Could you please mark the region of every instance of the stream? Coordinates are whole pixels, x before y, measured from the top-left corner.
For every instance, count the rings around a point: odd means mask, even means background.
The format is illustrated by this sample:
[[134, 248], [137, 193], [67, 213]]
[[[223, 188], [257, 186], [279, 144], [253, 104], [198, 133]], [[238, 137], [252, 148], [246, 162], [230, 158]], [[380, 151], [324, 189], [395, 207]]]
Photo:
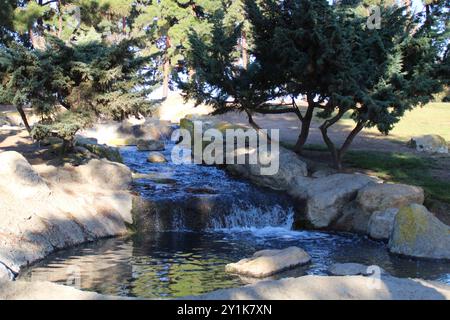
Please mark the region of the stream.
[[[70, 285], [104, 294], [145, 298], [172, 298], [200, 294], [219, 289], [236, 287], [256, 281], [223, 272], [225, 264], [251, 256], [256, 250], [300, 246], [312, 256], [312, 264], [279, 274], [272, 279], [310, 274], [326, 276], [328, 267], [334, 263], [353, 262], [380, 266], [393, 276], [419, 278], [450, 284], [450, 263], [408, 259], [389, 254], [385, 244], [352, 234], [291, 230], [295, 215], [294, 204], [291, 199], [283, 194], [259, 187], [230, 176], [220, 168], [198, 165], [152, 164], [147, 162], [148, 152], [138, 152], [135, 147], [126, 147], [121, 150], [125, 163], [134, 171], [141, 174], [141, 178], [135, 180], [133, 188], [146, 200], [141, 209], [143, 213], [136, 221], [137, 233], [129, 237], [102, 240], [55, 253], [25, 271], [20, 277], [32, 280], [44, 280]], [[163, 153], [170, 160], [170, 147]]]

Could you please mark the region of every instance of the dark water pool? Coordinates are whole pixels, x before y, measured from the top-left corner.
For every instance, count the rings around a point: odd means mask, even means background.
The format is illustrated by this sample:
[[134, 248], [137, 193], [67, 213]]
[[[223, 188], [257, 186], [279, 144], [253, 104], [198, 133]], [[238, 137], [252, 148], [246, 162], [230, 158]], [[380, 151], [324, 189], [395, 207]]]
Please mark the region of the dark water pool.
[[257, 250], [269, 248], [281, 248], [297, 245], [305, 249], [313, 258], [310, 265], [292, 270], [277, 277], [298, 276], [309, 274], [325, 275], [329, 265], [336, 262], [357, 262], [371, 265], [377, 264], [393, 275], [400, 277], [416, 277], [450, 284], [450, 264], [427, 261], [418, 261], [401, 258], [391, 255], [387, 251], [384, 244], [357, 236], [314, 232], [296, 232], [274, 228], [256, 230], [217, 231], [209, 233], [175, 232], [156, 233], [145, 237], [133, 237], [125, 239], [110, 239], [64, 251], [49, 257], [24, 273], [21, 277], [33, 280], [45, 280], [71, 285], [105, 294], [151, 298], [169, 298], [196, 295], [218, 289], [236, 287], [253, 281], [223, 272], [225, 264], [251, 255]]

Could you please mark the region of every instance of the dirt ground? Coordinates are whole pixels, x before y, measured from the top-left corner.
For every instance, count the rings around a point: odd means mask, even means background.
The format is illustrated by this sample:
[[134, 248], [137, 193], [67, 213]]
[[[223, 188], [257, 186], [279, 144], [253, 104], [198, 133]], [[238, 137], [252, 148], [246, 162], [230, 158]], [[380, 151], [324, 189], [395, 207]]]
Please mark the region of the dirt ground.
[[[295, 144], [299, 134], [301, 123], [295, 114], [280, 114], [276, 115], [256, 115], [253, 117], [256, 123], [261, 127], [265, 129], [280, 129], [280, 141], [290, 144]], [[414, 152], [414, 150], [381, 134], [372, 132], [371, 130], [365, 130], [355, 138], [351, 149], [358, 150], [374, 150], [398, 152]], [[330, 135], [337, 145], [342, 144], [348, 134], [353, 128], [347, 123], [343, 124], [337, 124], [329, 130]], [[307, 144], [324, 145], [321, 134], [319, 129], [320, 121], [313, 119], [310, 133]], [[243, 124], [247, 125], [248, 121], [246, 115], [242, 113], [228, 113], [228, 114], [217, 116], [219, 119], [237, 124]]]

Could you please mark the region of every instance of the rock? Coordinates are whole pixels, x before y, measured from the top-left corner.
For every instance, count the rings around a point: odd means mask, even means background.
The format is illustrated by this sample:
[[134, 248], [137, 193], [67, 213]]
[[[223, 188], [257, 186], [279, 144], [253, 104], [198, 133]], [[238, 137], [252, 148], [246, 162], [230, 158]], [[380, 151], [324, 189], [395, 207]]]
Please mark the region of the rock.
[[280, 147], [279, 154], [273, 154], [269, 155], [274, 159], [271, 161], [275, 161], [275, 157], [279, 156], [279, 168], [275, 174], [263, 175], [261, 169], [263, 166], [260, 164], [231, 164], [227, 165], [227, 170], [234, 174], [242, 176], [250, 180], [259, 185], [273, 189], [286, 191], [292, 189], [292, 187], [296, 182], [295, 180], [299, 177], [306, 177], [308, 174], [307, 165], [298, 155], [293, 152], [282, 147]]
[[219, 290], [199, 296], [195, 296], [183, 297], [183, 299], [190, 300], [298, 300], [419, 300], [446, 300], [450, 299], [450, 286], [430, 281], [415, 279], [404, 279], [393, 277], [382, 277], [376, 280], [372, 277], [356, 276], [346, 276], [342, 277], [334, 276], [318, 276], [311, 275], [295, 278], [289, 278], [272, 281], [262, 281], [252, 285], [244, 286], [237, 288]]
[[123, 159], [118, 148], [113, 147], [105, 145], [95, 144], [85, 144], [84, 147], [94, 154], [101, 158], [104, 158], [110, 161], [114, 162], [123, 163]]
[[87, 148], [79, 146], [75, 146], [74, 148], [74, 152], [78, 153], [79, 155], [80, 153], [84, 160], [85, 159], [90, 159], [92, 158], [99, 159], [99, 157], [90, 152]]
[[389, 239], [393, 229], [395, 218], [399, 210], [399, 209], [395, 208], [391, 208], [384, 211], [375, 211], [370, 218], [368, 225], [368, 232], [370, 237], [374, 239], [381, 240], [385, 240]]
[[0, 283], [3, 281], [11, 281], [15, 279], [15, 276], [9, 268], [7, 268], [4, 264], [0, 262]]
[[305, 216], [305, 223], [315, 228], [324, 228], [328, 227], [342, 215], [343, 209], [346, 204], [355, 199], [359, 190], [368, 185], [377, 183], [378, 179], [362, 174], [336, 174], [322, 178], [314, 179], [308, 186], [307, 191], [307, 200]]
[[444, 224], [440, 221], [422, 205], [412, 204], [411, 205], [401, 208], [395, 219], [393, 231], [389, 241], [389, 248], [391, 252], [407, 256], [421, 258], [444, 259], [450, 259], [450, 227]]
[[14, 152], [1, 152], [0, 163], [8, 165], [0, 167], [0, 218], [0, 261], [15, 274], [19, 273], [21, 268], [42, 259], [54, 251], [106, 237], [127, 235], [127, 225], [133, 222], [131, 212], [132, 196], [126, 189], [131, 181], [131, 172], [126, 166], [106, 160], [91, 160], [87, 164], [76, 167], [69, 164], [58, 166], [43, 164], [32, 167], [22, 156]]
[[399, 208], [414, 203], [419, 204], [423, 204], [424, 200], [424, 192], [422, 188], [403, 184], [393, 184], [386, 183], [382, 184], [378, 184], [367, 186], [358, 192], [357, 200], [362, 210], [367, 212], [382, 211], [391, 208]]
[[163, 141], [155, 140], [138, 140], [137, 145], [138, 150], [141, 151], [162, 151], [165, 149], [165, 145]]
[[316, 178], [321, 178], [329, 176], [337, 173], [338, 172], [334, 169], [330, 168], [323, 168], [325, 169], [321, 169], [314, 171], [311, 176], [311, 177]]
[[[247, 160], [245, 164], [228, 163], [224, 161], [227, 170], [233, 174], [246, 178], [259, 185], [276, 190], [280, 190], [284, 191], [291, 190], [296, 178], [299, 177], [306, 177], [308, 174], [307, 164], [294, 152], [280, 146], [279, 152], [269, 153], [265, 162], [270, 164], [264, 165], [259, 161], [255, 164], [249, 164]], [[201, 122], [203, 133], [209, 129], [215, 129], [223, 133], [230, 129], [247, 131], [255, 129], [222, 121], [218, 121], [209, 117], [188, 116], [180, 121], [180, 127], [190, 132], [192, 138], [194, 135], [194, 122]], [[234, 158], [238, 155], [243, 155], [247, 156], [255, 153], [259, 155], [259, 151], [254, 145], [246, 148], [237, 148], [228, 154], [225, 147], [223, 158], [225, 161], [230, 156]], [[259, 134], [258, 138], [259, 143], [267, 138]], [[202, 149], [210, 144], [203, 142]], [[269, 168], [273, 163], [273, 174]], [[224, 137], [224, 143], [226, 143], [226, 134]], [[255, 138], [258, 133], [255, 132]], [[278, 166], [275, 165], [278, 161]]]
[[0, 300], [128, 300], [133, 298], [128, 298], [102, 295], [94, 292], [85, 291], [79, 290], [73, 287], [58, 284], [46, 281], [27, 281], [20, 280], [16, 281], [7, 282], [0, 285]]
[[370, 276], [376, 274], [376, 273], [381, 274], [386, 274], [386, 272], [381, 268], [377, 266], [369, 266], [357, 263], [335, 263], [327, 270], [331, 275], [338, 276], [356, 276], [354, 275]]
[[281, 250], [264, 250], [256, 252], [251, 258], [242, 260], [236, 263], [233, 263], [226, 265], [225, 270], [226, 272], [259, 278], [267, 277], [272, 275], [310, 262], [311, 258], [305, 251], [297, 247], [291, 247]]
[[127, 190], [130, 186], [132, 182], [132, 174], [130, 169], [125, 165], [103, 159], [100, 160], [96, 159], [92, 159], [87, 164], [77, 167], [76, 169], [87, 183], [95, 184], [96, 186], [103, 187], [113, 190]]
[[23, 199], [34, 198], [39, 199], [39, 198], [43, 199], [48, 196], [51, 192], [49, 188], [42, 178], [37, 174], [25, 158], [19, 153], [12, 151], [9, 151], [0, 153], [0, 187], [3, 187], [12, 193], [20, 195]]
[[438, 135], [425, 135], [423, 136], [415, 137], [411, 139], [410, 144], [415, 149], [420, 152], [435, 153], [443, 153], [448, 154], [448, 145], [445, 139]]
[[85, 137], [81, 135], [77, 135], [75, 136], [74, 145], [76, 146], [80, 146], [84, 147], [87, 145], [96, 145], [98, 144], [98, 140], [96, 138], [86, 137]]
[[147, 160], [148, 162], [153, 163], [166, 163], [167, 161], [167, 160], [164, 155], [158, 152], [152, 152], [149, 156]]
[[3, 126], [10, 126], [12, 125], [10, 121], [9, 121], [7, 117], [0, 115], [0, 127]]
[[61, 145], [62, 147], [63, 141], [64, 140], [58, 137], [56, 137], [50, 136], [45, 138], [39, 143], [43, 146], [46, 146]]

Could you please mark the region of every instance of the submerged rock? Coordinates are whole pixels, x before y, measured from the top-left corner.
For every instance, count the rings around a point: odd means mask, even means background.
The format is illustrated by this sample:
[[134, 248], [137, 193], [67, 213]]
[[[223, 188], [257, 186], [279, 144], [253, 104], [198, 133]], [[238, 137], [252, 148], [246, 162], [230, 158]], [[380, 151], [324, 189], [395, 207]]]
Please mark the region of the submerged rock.
[[148, 162], [153, 163], [166, 163], [167, 161], [167, 160], [164, 155], [158, 152], [152, 152], [149, 156], [147, 160]]
[[415, 149], [420, 152], [437, 153], [443, 153], [448, 154], [448, 145], [445, 139], [438, 135], [422, 135], [424, 136], [415, 137], [411, 139], [410, 144]]
[[249, 276], [257, 278], [263, 278], [310, 262], [311, 258], [303, 249], [296, 247], [291, 247], [281, 250], [264, 250], [256, 252], [251, 258], [240, 260], [239, 262], [226, 265], [225, 270], [226, 272], [240, 274], [240, 275]]
[[368, 225], [368, 232], [370, 237], [374, 239], [381, 240], [388, 240], [393, 230], [395, 218], [399, 210], [399, 209], [395, 208], [391, 208], [383, 211], [378, 211], [374, 212], [370, 218]]
[[389, 248], [391, 252], [407, 256], [422, 258], [445, 259], [450, 259], [450, 227], [440, 221], [422, 205], [412, 204], [400, 210], [396, 217], [392, 234], [389, 241]]
[[380, 274], [385, 274], [385, 271], [381, 268], [377, 266], [369, 266], [357, 263], [336, 263], [329, 267], [328, 271], [331, 275], [338, 276], [353, 276], [357, 275], [370, 276]]
[[165, 149], [165, 145], [163, 141], [155, 140], [138, 140], [137, 143], [137, 147], [139, 151], [162, 151]]

